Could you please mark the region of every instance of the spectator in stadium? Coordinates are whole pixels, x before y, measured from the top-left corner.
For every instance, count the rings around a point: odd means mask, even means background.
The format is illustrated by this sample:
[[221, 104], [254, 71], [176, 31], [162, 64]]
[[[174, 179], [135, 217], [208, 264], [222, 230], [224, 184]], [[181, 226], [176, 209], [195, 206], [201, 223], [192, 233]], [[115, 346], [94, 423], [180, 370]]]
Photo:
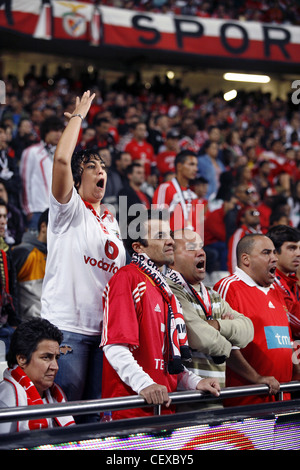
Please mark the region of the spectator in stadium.
[[[49, 203], [49, 216], [47, 240], [48, 254], [43, 286], [41, 315], [63, 331], [64, 341], [61, 347], [60, 369], [57, 376], [57, 383], [61, 385], [69, 400], [94, 399], [101, 398], [101, 389], [102, 353], [99, 348], [102, 326], [102, 295], [104, 287], [110, 278], [125, 262], [125, 250], [121, 240], [117, 221], [101, 204], [105, 191], [107, 177], [103, 161], [98, 154], [92, 149], [74, 153], [82, 122], [85, 118], [95, 95], [88, 91], [83, 93], [81, 98], [77, 97], [74, 112], [64, 114], [69, 120], [58, 144], [54, 156], [52, 185]], [[98, 420], [99, 416], [90, 415], [77, 420]]]
[[47, 253], [47, 236], [48, 216], [49, 208], [41, 214], [38, 223], [38, 236], [30, 232], [25, 232], [22, 242], [14, 247], [12, 251], [12, 258], [16, 270], [18, 286], [19, 312], [21, 320], [26, 320], [35, 317], [40, 317], [41, 313], [41, 306], [42, 284], [44, 279]]
[[[63, 336], [60, 330], [46, 320], [38, 318], [21, 323], [14, 331], [7, 357], [8, 367], [4, 372], [4, 379], [0, 384], [0, 408], [21, 407], [51, 403], [60, 403], [66, 401], [63, 390], [54, 382], [58, 368], [58, 362], [60, 354], [59, 349]], [[0, 423], [0, 434], [13, 433], [31, 430], [74, 425], [74, 419], [70, 416], [50, 418], [40, 418]]]
[[145, 208], [150, 209], [151, 199], [148, 195], [143, 192], [141, 188], [145, 181], [145, 171], [143, 165], [137, 161], [133, 161], [127, 168], [127, 172], [128, 184], [126, 185], [119, 191], [118, 196], [126, 196], [127, 200], [127, 205], [129, 209], [133, 204], [144, 204]]
[[23, 214], [20, 209], [9, 201], [8, 193], [6, 187], [6, 181], [0, 179], [0, 199], [3, 199], [6, 204], [7, 208], [7, 219], [6, 232], [4, 238], [7, 243], [12, 246], [20, 243], [25, 230]]
[[221, 271], [221, 276], [224, 276], [228, 271], [227, 263], [228, 249], [228, 232], [227, 228], [228, 224], [227, 220], [228, 214], [235, 210], [237, 200], [235, 196], [228, 195], [222, 202], [220, 207], [213, 210], [209, 210], [206, 212], [204, 228], [204, 235], [205, 249], [216, 253], [217, 260], [215, 265], [213, 271]]
[[[227, 400], [228, 405], [240, 405], [271, 402], [276, 400], [276, 396], [280, 388], [280, 383], [290, 382], [292, 380], [299, 380], [299, 365], [293, 363], [292, 356], [293, 352], [292, 339], [290, 335], [289, 321], [281, 292], [273, 286], [276, 275], [277, 257], [274, 245], [271, 239], [262, 234], [250, 234], [243, 237], [237, 245], [237, 267], [234, 274], [219, 281], [214, 288], [232, 308], [242, 313], [253, 321], [254, 329], [254, 339], [244, 349], [233, 349], [230, 357], [227, 362], [226, 386], [231, 387], [253, 384], [266, 384], [269, 388], [269, 393], [255, 396], [239, 397]], [[284, 394], [284, 399], [289, 399], [291, 394]]]
[[206, 197], [209, 198], [216, 194], [219, 188], [220, 184], [220, 177], [221, 173], [225, 171], [225, 167], [221, 160], [218, 159], [219, 146], [216, 142], [212, 142], [207, 140], [203, 146], [203, 150], [204, 154], [198, 156], [198, 171], [199, 175], [205, 177], [208, 181], [208, 189]]
[[[225, 388], [225, 378], [226, 360], [230, 355], [232, 346], [245, 347], [253, 338], [254, 331], [251, 320], [235, 311], [214, 290], [205, 287], [204, 280], [206, 273], [206, 257], [202, 240], [199, 234], [188, 229], [174, 232], [174, 263], [163, 272], [173, 293], [181, 304], [186, 325], [189, 344], [192, 352], [192, 363], [185, 363], [186, 367], [202, 377], [214, 377], [218, 379], [221, 388]], [[193, 404], [193, 408], [198, 407], [200, 404]], [[207, 402], [203, 402], [203, 406], [207, 406]]]
[[90, 142], [95, 142], [96, 132], [95, 128], [92, 126], [87, 126], [86, 128], [82, 129], [82, 133], [79, 142], [76, 146], [75, 150], [77, 151], [84, 150], [90, 147]]
[[0, 297], [1, 301], [0, 310], [0, 339], [5, 343], [6, 353], [8, 350], [11, 336], [16, 326], [20, 323], [18, 299], [17, 282], [16, 271], [13, 262], [11, 249], [4, 239], [7, 222], [7, 206], [4, 200], [0, 200]]
[[63, 123], [61, 119], [54, 116], [46, 119], [41, 125], [40, 134], [41, 132], [41, 141], [25, 149], [22, 154], [20, 162], [20, 173], [22, 181], [22, 196], [21, 198], [22, 208], [26, 218], [26, 228], [37, 232], [37, 224], [40, 216], [49, 206], [49, 197], [51, 185], [53, 158], [58, 142], [62, 134], [63, 127]]
[[[179, 351], [179, 344], [175, 324], [181, 319], [181, 330], [185, 331], [180, 305], [171, 292], [161, 273], [161, 267], [174, 262], [174, 241], [171, 236], [167, 213], [152, 210], [143, 212], [140, 220], [140, 227], [135, 233], [130, 230], [131, 236], [126, 239], [127, 248], [133, 254], [131, 263], [119, 270], [109, 283], [104, 294], [104, 306], [105, 312], [102, 342], [105, 357], [103, 369], [103, 398], [140, 394], [148, 404], [165, 405], [162, 409], [162, 414], [171, 413], [169, 392], [175, 392], [180, 384], [183, 389], [195, 389], [207, 391], [218, 397], [220, 386], [215, 378], [203, 379], [185, 368], [182, 363], [182, 358], [189, 356], [189, 349], [184, 338]], [[153, 408], [148, 408], [114, 411], [112, 415], [114, 419], [153, 415]], [[170, 315], [175, 319], [171, 323], [175, 328], [172, 335], [170, 328]], [[120, 317], [120, 301], [123, 305], [122, 314]], [[174, 349], [175, 341], [178, 346]]]
[[272, 241], [275, 247], [278, 260], [277, 265], [275, 283], [279, 288], [284, 296], [287, 307], [293, 338], [298, 340], [300, 337], [300, 294], [298, 284], [297, 286], [298, 280], [296, 274], [297, 270], [300, 265], [300, 231], [287, 225], [278, 225], [272, 227], [266, 234]]
[[110, 127], [111, 127], [109, 119], [104, 117], [100, 117], [95, 119], [94, 126], [96, 131], [96, 135], [94, 139], [89, 142], [88, 147], [91, 148], [108, 148], [112, 153], [116, 147], [116, 142], [114, 137], [110, 131]]
[[13, 136], [12, 140], [11, 145], [15, 153], [15, 157], [19, 163], [23, 151], [28, 147], [38, 142], [39, 138], [34, 130], [32, 121], [28, 118], [22, 118], [18, 124], [16, 133]]
[[138, 160], [144, 165], [146, 178], [151, 174], [152, 168], [156, 166], [156, 160], [153, 147], [146, 139], [147, 135], [147, 128], [145, 122], [140, 121], [132, 125], [133, 133], [133, 137], [127, 144], [124, 149], [127, 152], [131, 154], [132, 160]]
[[148, 125], [148, 133], [147, 140], [152, 146], [156, 156], [160, 151], [161, 147], [163, 147], [165, 143], [166, 136], [170, 129], [170, 117], [166, 114], [159, 114], [153, 117], [153, 125]]
[[288, 199], [288, 203], [290, 207], [290, 214], [291, 222], [292, 226], [293, 226], [300, 229], [300, 178], [299, 180], [295, 182], [292, 186], [291, 196]]
[[240, 225], [237, 229], [229, 239], [228, 244], [228, 256], [227, 267], [230, 274], [234, 272], [236, 268], [236, 248], [238, 243], [241, 238], [247, 234], [252, 233], [261, 233], [260, 226], [260, 214], [255, 206], [247, 206], [241, 210], [239, 214], [238, 213], [239, 225]]
[[122, 151], [116, 151], [113, 156], [113, 159], [112, 166], [114, 169], [120, 176], [123, 185], [128, 182], [126, 171], [128, 167], [132, 162], [132, 159], [130, 153]]
[[104, 162], [107, 175], [107, 181], [106, 185], [105, 194], [101, 202], [106, 205], [108, 209], [112, 212], [115, 217], [118, 218], [119, 209], [118, 198], [117, 196], [119, 191], [123, 188], [123, 183], [121, 177], [117, 171], [112, 167], [112, 153], [108, 147], [105, 147], [98, 149], [99, 156]]
[[191, 181], [192, 181], [196, 178], [197, 168], [197, 158], [195, 153], [189, 150], [185, 150], [177, 153], [175, 160], [175, 177], [168, 181], [160, 184], [155, 191], [153, 196], [152, 203], [160, 206], [164, 206], [168, 208], [170, 215], [171, 230], [185, 226], [193, 226], [197, 222], [192, 220], [193, 211], [192, 210], [192, 204], [197, 204], [198, 199], [196, 194], [189, 187]]
[[10, 203], [16, 206], [16, 207], [20, 207], [19, 194], [21, 184], [17, 159], [15, 157], [15, 153], [9, 144], [6, 130], [4, 125], [0, 125], [0, 178], [5, 181], [6, 187], [7, 192]]
[[160, 147], [160, 151], [158, 152], [156, 161], [158, 170], [160, 175], [159, 182], [162, 183], [166, 175], [171, 173], [175, 173], [175, 158], [179, 150], [179, 133], [175, 130], [171, 130], [167, 132], [165, 140], [164, 145]]

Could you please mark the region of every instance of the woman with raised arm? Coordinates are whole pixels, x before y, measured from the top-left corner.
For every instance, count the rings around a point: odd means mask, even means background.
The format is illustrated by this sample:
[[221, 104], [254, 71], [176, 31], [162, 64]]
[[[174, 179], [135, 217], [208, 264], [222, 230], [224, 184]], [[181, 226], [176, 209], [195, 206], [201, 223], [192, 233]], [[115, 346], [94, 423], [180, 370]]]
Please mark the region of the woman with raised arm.
[[[49, 204], [49, 216], [47, 246], [48, 250], [45, 276], [43, 286], [41, 315], [63, 331], [64, 340], [60, 348], [60, 367], [56, 380], [65, 392], [69, 401], [88, 399], [96, 399], [101, 398], [102, 352], [99, 348], [101, 337], [103, 313], [102, 308], [102, 293], [108, 281], [125, 262], [125, 250], [120, 236], [118, 223], [111, 213], [101, 203], [105, 190], [107, 178], [104, 163], [95, 148], [74, 153], [82, 122], [88, 113], [94, 96], [88, 91], [82, 95], [81, 99], [77, 98], [74, 113], [64, 113], [69, 120], [56, 149], [53, 165], [52, 186]], [[88, 415], [86, 421], [96, 420], [94, 416]]]

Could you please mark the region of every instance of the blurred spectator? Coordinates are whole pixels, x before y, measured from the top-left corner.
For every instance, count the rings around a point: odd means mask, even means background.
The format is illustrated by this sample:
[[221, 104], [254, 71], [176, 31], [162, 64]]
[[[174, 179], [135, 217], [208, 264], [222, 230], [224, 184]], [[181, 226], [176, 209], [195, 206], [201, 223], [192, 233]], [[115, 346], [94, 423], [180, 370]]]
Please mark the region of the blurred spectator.
[[132, 125], [133, 131], [133, 136], [130, 142], [126, 145], [124, 150], [130, 154], [133, 160], [137, 160], [141, 162], [144, 166], [145, 172], [146, 177], [151, 174], [151, 169], [156, 166], [156, 161], [153, 146], [146, 141], [147, 133], [146, 123], [140, 121], [137, 123]]
[[196, 194], [190, 189], [190, 182], [194, 181], [197, 173], [197, 159], [196, 154], [189, 150], [185, 150], [180, 152], [176, 155], [175, 162], [175, 176], [169, 181], [160, 184], [157, 188], [153, 197], [152, 204], [156, 204], [160, 207], [165, 207], [169, 210], [171, 231], [180, 228], [194, 226], [195, 231], [197, 221], [193, 220], [192, 204], [197, 204], [198, 199]]
[[31, 120], [27, 118], [22, 118], [19, 122], [17, 127], [17, 131], [12, 139], [11, 145], [15, 153], [15, 156], [18, 162], [19, 162], [22, 153], [24, 149], [35, 143], [39, 142], [39, 138], [34, 130], [33, 125]]
[[19, 193], [21, 184], [19, 173], [18, 164], [15, 154], [12, 148], [8, 146], [7, 141], [7, 134], [5, 128], [0, 124], [0, 178], [6, 182], [6, 189], [8, 194], [8, 198], [11, 203], [16, 206], [20, 208], [20, 197]]
[[95, 143], [96, 132], [95, 128], [92, 126], [87, 126], [86, 128], [82, 129], [81, 138], [80, 136], [79, 142], [76, 147], [75, 149], [76, 151], [85, 150], [85, 149], [90, 147], [91, 142]]
[[89, 142], [89, 148], [95, 147], [102, 148], [108, 148], [112, 152], [115, 150], [116, 142], [113, 136], [110, 132], [110, 121], [106, 118], [103, 117], [95, 119], [94, 126], [95, 126], [96, 134], [95, 138]]
[[26, 232], [21, 243], [13, 248], [12, 253], [12, 258], [16, 269], [18, 285], [19, 312], [22, 321], [30, 319], [34, 317], [40, 317], [41, 307], [42, 284], [44, 279], [47, 251], [47, 237], [48, 215], [48, 208], [40, 217], [38, 223], [38, 236], [31, 232]]
[[170, 120], [167, 114], [163, 114], [165, 115], [159, 114], [153, 118], [153, 126], [148, 126], [148, 135], [147, 140], [152, 146], [156, 155], [160, 150], [161, 152], [161, 147], [165, 144], [165, 140], [168, 132], [170, 129]]
[[290, 215], [292, 226], [296, 227], [296, 228], [300, 229], [300, 179], [294, 183], [292, 186], [292, 193], [290, 197], [288, 199], [288, 203], [290, 207], [291, 210]]
[[179, 133], [175, 130], [171, 130], [167, 132], [166, 137], [164, 144], [160, 148], [160, 150], [156, 157], [157, 167], [160, 174], [160, 182], [162, 182], [166, 174], [175, 173], [175, 166], [174, 164], [176, 155], [179, 151]]
[[4, 239], [7, 220], [7, 208], [4, 201], [0, 199], [0, 339], [5, 343], [6, 351], [7, 352], [9, 348], [11, 336], [14, 330], [20, 322], [19, 313], [17, 282], [16, 271], [12, 259], [11, 249], [5, 241]]
[[199, 175], [205, 177], [208, 181], [208, 188], [206, 196], [208, 198], [216, 194], [219, 188], [220, 184], [220, 177], [221, 173], [225, 171], [225, 166], [218, 158], [219, 145], [215, 142], [212, 142], [209, 140], [204, 143], [203, 150], [204, 154], [198, 156], [198, 171]]
[[41, 135], [41, 141], [25, 149], [21, 156], [20, 167], [20, 173], [22, 180], [22, 206], [26, 219], [26, 224], [27, 228], [37, 232], [37, 224], [40, 216], [49, 206], [49, 198], [52, 175], [53, 156], [64, 127], [63, 122], [58, 118], [54, 116], [45, 120], [41, 125], [40, 131]]
[[118, 203], [118, 192], [123, 188], [123, 182], [119, 174], [112, 166], [112, 155], [110, 149], [105, 147], [98, 149], [98, 153], [102, 159], [104, 161], [107, 175], [107, 180], [105, 194], [102, 200], [103, 204], [108, 206], [108, 209], [112, 212], [115, 217], [118, 217], [119, 206]]
[[6, 204], [7, 208], [7, 223], [6, 230], [4, 238], [6, 242], [10, 245], [20, 244], [25, 229], [24, 218], [22, 213], [20, 209], [10, 202], [8, 198], [8, 194], [6, 188], [6, 181], [0, 179], [0, 199], [3, 199]]
[[240, 211], [239, 218], [239, 223], [240, 225], [237, 229], [229, 239], [228, 244], [228, 256], [227, 267], [230, 274], [234, 273], [237, 265], [236, 258], [236, 248], [239, 241], [242, 237], [248, 234], [253, 233], [261, 233], [260, 226], [260, 214], [255, 206], [246, 206]]

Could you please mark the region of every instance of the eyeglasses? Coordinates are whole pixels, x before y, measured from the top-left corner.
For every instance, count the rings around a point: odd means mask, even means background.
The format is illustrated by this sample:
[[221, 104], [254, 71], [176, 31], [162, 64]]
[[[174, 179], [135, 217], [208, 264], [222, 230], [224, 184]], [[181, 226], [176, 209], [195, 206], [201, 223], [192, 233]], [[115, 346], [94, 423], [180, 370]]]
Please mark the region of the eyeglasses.
[[248, 195], [252, 194], [256, 194], [258, 192], [254, 189], [249, 188], [245, 190], [245, 194], [249, 194]]
[[203, 247], [205, 245], [201, 242], [197, 243], [193, 242], [186, 242], [185, 245], [186, 250], [188, 251], [192, 251], [201, 250]]
[[257, 210], [252, 210], [251, 212], [250, 210], [250, 215], [253, 216], [260, 216], [260, 212]]

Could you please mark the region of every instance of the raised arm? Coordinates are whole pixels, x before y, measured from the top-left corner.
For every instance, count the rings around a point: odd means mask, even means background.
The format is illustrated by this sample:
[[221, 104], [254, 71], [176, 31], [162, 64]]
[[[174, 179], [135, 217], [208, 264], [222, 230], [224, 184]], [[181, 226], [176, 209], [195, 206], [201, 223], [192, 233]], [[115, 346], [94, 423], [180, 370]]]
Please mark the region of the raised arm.
[[52, 188], [52, 192], [56, 200], [61, 203], [67, 203], [71, 196], [74, 184], [71, 166], [71, 159], [76, 146], [82, 122], [89, 110], [95, 94], [90, 95], [90, 91], [85, 91], [81, 98], [77, 97], [75, 108], [72, 114], [66, 112], [64, 114], [69, 120], [56, 148], [53, 165]]

